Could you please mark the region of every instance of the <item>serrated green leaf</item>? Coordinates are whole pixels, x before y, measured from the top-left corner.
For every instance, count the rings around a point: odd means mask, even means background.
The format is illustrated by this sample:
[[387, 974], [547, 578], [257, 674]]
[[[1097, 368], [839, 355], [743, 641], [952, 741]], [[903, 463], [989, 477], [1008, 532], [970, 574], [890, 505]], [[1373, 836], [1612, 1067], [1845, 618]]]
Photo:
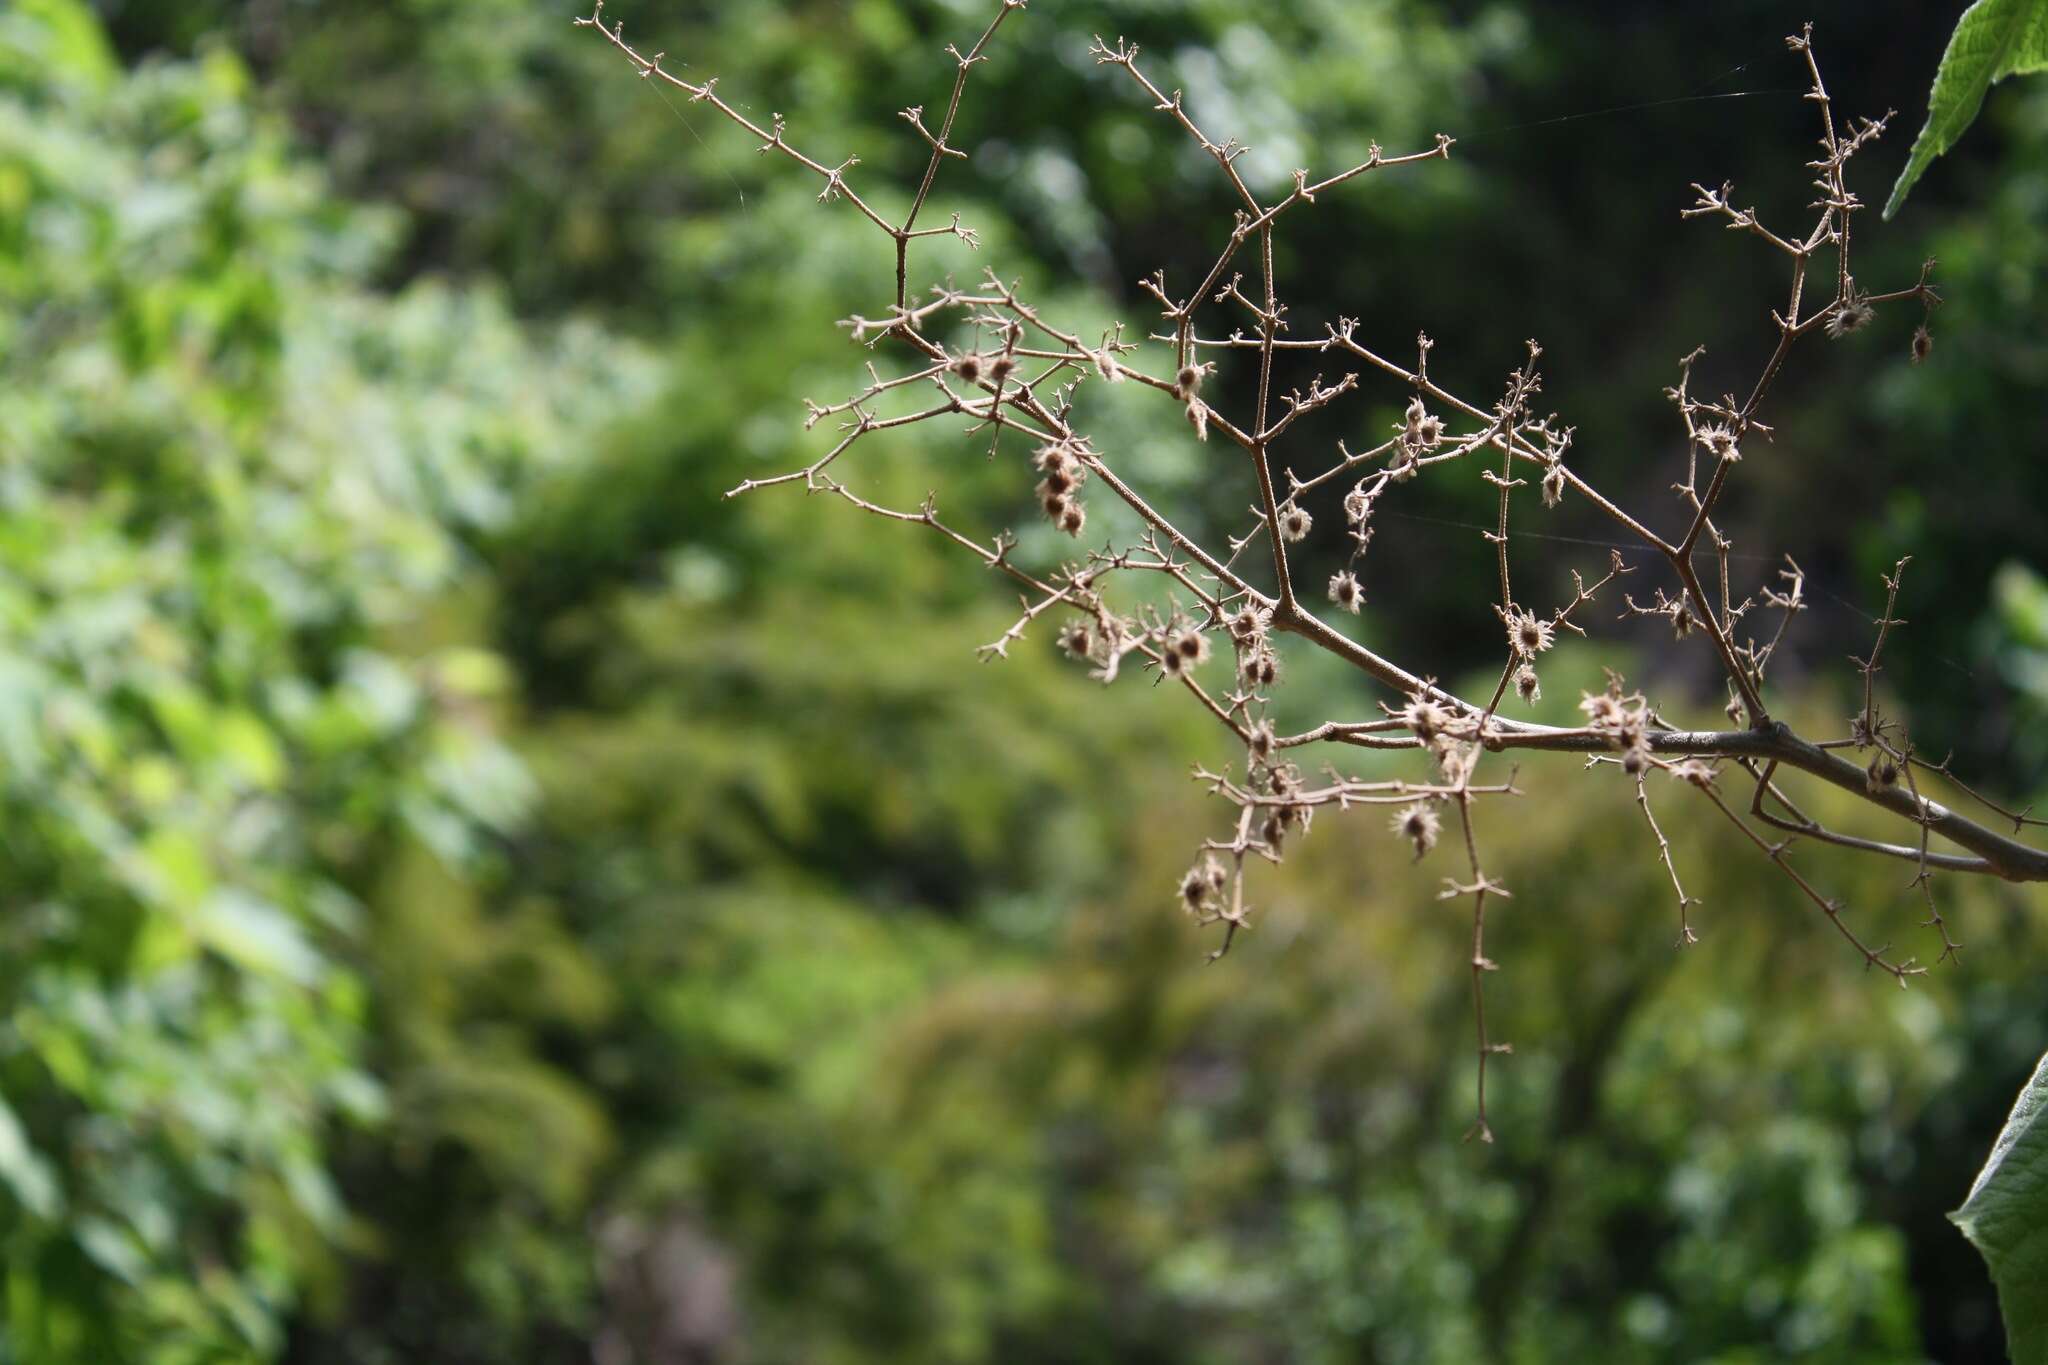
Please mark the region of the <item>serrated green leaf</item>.
[[2008, 1352], [2015, 1365], [2048, 1365], [2048, 1056], [2044, 1056], [2018, 1100], [1963, 1205], [1949, 1215], [1985, 1258], [1996, 1286], [2008, 1339]]
[[1976, 118], [1988, 88], [2008, 76], [2048, 69], [2048, 0], [1978, 0], [1962, 14], [1943, 55], [1929, 96], [1929, 113], [1882, 213], [1889, 221], [1931, 161], [1951, 148]]

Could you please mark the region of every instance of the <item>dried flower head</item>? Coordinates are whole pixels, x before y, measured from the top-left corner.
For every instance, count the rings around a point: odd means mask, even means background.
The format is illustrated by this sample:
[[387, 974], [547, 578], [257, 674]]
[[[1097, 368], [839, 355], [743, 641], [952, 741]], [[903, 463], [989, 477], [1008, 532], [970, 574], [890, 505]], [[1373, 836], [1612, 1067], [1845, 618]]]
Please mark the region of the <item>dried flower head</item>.
[[1365, 601], [1362, 588], [1355, 575], [1348, 571], [1340, 571], [1329, 579], [1328, 590], [1330, 600], [1341, 609], [1356, 614]]
[[1209, 906], [1227, 886], [1227, 874], [1222, 864], [1210, 855], [1188, 870], [1180, 880], [1178, 894], [1183, 907], [1191, 913], [1199, 914]]
[[1872, 761], [1866, 771], [1867, 787], [1873, 792], [1884, 790], [1895, 786], [1899, 779], [1899, 770], [1897, 764], [1887, 755], [1881, 754]]
[[1297, 543], [1307, 538], [1313, 525], [1313, 519], [1306, 510], [1291, 502], [1278, 508], [1278, 529], [1282, 540], [1292, 543]]
[[1265, 634], [1269, 618], [1267, 613], [1248, 601], [1240, 605], [1225, 617], [1224, 626], [1233, 639], [1240, 644], [1249, 645], [1259, 640]]
[[1015, 370], [1015, 358], [1006, 353], [997, 355], [990, 360], [987, 369], [989, 379], [996, 384], [1001, 385]]
[[1562, 464], [1560, 462], [1552, 464], [1541, 481], [1540, 488], [1543, 505], [1547, 508], [1555, 508], [1561, 501], [1566, 482]]
[[1270, 687], [1277, 679], [1278, 663], [1276, 655], [1262, 643], [1245, 655], [1241, 669], [1244, 681], [1258, 688]]
[[1206, 442], [1208, 433], [1210, 410], [1206, 404], [1199, 399], [1190, 397], [1186, 405], [1186, 416], [1196, 433], [1198, 440]]
[[1057, 641], [1059, 648], [1074, 658], [1087, 659], [1094, 653], [1095, 633], [1090, 623], [1083, 621], [1072, 621], [1063, 626], [1058, 634]]
[[1671, 766], [1668, 771], [1674, 779], [1686, 782], [1704, 790], [1712, 785], [1717, 775], [1716, 770], [1708, 763], [1698, 759], [1687, 759]]
[[1621, 764], [1625, 773], [1632, 777], [1641, 777], [1651, 765], [1651, 753], [1647, 743], [1639, 735], [1638, 742], [1630, 743], [1624, 750]]
[[1536, 671], [1532, 665], [1524, 663], [1515, 672], [1513, 681], [1517, 695], [1526, 704], [1532, 704], [1539, 700], [1541, 695], [1539, 678]]
[[1070, 464], [1050, 470], [1036, 487], [1036, 492], [1041, 501], [1073, 492], [1078, 487], [1078, 480], [1073, 476], [1079, 467]]
[[1589, 726], [1597, 730], [1614, 730], [1621, 725], [1625, 712], [1619, 697], [1614, 692], [1585, 693], [1580, 704], [1580, 709], [1587, 715]]
[[978, 353], [968, 352], [953, 359], [950, 364], [951, 371], [968, 384], [975, 384], [981, 379], [984, 367], [983, 359]]
[[1173, 657], [1183, 666], [1192, 667], [1206, 662], [1209, 656], [1210, 648], [1207, 636], [1193, 625], [1185, 625], [1169, 631], [1164, 641], [1163, 652]]
[[1440, 833], [1440, 817], [1427, 803], [1419, 801], [1399, 809], [1392, 818], [1391, 827], [1394, 833], [1411, 843], [1418, 861], [1434, 848]]
[[1070, 536], [1078, 538], [1085, 525], [1085, 510], [1078, 500], [1070, 500], [1055, 520], [1058, 529]]
[[1910, 343], [1910, 357], [1913, 364], [1918, 365], [1925, 361], [1931, 352], [1932, 340], [1928, 327], [1923, 323], [1916, 328]]
[[1079, 458], [1079, 453], [1075, 445], [1064, 440], [1041, 445], [1034, 453], [1034, 464], [1043, 473], [1064, 472], [1077, 481], [1085, 478], [1086, 471]]
[[1696, 434], [1697, 440], [1720, 460], [1738, 461], [1741, 457], [1734, 433], [1726, 426], [1717, 423], [1700, 428]]
[[1443, 440], [1444, 426], [1441, 418], [1428, 412], [1419, 396], [1412, 399], [1405, 412], [1402, 427], [1403, 444], [1423, 451], [1435, 449]]
[[1209, 367], [1205, 365], [1188, 364], [1181, 367], [1176, 376], [1174, 388], [1175, 396], [1185, 402], [1195, 397], [1199, 390]]
[[1433, 450], [1441, 443], [1444, 432], [1444, 425], [1441, 418], [1427, 411], [1420, 397], [1413, 398], [1404, 415], [1403, 434], [1405, 444], [1423, 451]]
[[1875, 310], [1863, 293], [1851, 282], [1848, 294], [1832, 311], [1825, 326], [1826, 335], [1831, 339], [1838, 339], [1867, 325], [1875, 317]]
[[1527, 660], [1549, 649], [1554, 642], [1554, 628], [1551, 623], [1529, 612], [1519, 612], [1507, 619], [1507, 632], [1510, 645], [1517, 657]]
[[1440, 734], [1450, 722], [1450, 714], [1434, 700], [1422, 695], [1416, 695], [1411, 698], [1398, 714], [1398, 719], [1418, 737], [1426, 742]]

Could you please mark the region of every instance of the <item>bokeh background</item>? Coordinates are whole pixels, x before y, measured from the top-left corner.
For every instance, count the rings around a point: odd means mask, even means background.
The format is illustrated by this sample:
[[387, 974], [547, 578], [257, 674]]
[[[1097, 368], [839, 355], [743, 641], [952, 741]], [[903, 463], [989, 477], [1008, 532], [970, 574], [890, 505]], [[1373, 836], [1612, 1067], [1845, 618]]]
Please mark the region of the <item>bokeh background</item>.
[[[1672, 789], [1659, 796], [1703, 941], [1678, 953], [1669, 892], [1623, 784], [1537, 760], [1482, 834], [1515, 898], [1495, 918], [1491, 1018], [1517, 1051], [1493, 1071], [1495, 1146], [1463, 1145], [1472, 1082], [1463, 921], [1375, 818], [1328, 822], [1258, 888], [1259, 926], [1216, 966], [1170, 892], [1218, 814], [1186, 772], [1232, 758], [1200, 716], [1135, 677], [1105, 691], [1033, 633], [1006, 663], [976, 663], [1011, 595], [931, 538], [795, 494], [721, 503], [725, 487], [811, 458], [799, 399], [850, 393], [864, 358], [831, 321], [888, 301], [887, 243], [701, 108], [666, 102], [553, 0], [16, 0], [0, 10], [0, 1361], [380, 1362], [1965, 1362], [2003, 1359], [1991, 1285], [1947, 1222], [2048, 1034], [2048, 899], [2018, 887], [1937, 882], [1965, 954], [1903, 992], [1869, 973], [1804, 903]], [[1281, 262], [1307, 326], [1343, 312], [1395, 356], [1425, 327], [1452, 387], [1491, 395], [1533, 335], [1582, 470], [1669, 522], [1677, 427], [1661, 389], [1702, 342], [1701, 389], [1742, 388], [1768, 352], [1780, 267], [1757, 242], [1677, 217], [1697, 179], [1795, 220], [1816, 129], [1782, 36], [1813, 17], [1838, 108], [1902, 114], [1854, 182], [1881, 203], [1915, 129], [1957, 3], [1428, 4], [1413, 0], [1035, 0], [979, 67], [935, 205], [981, 230], [981, 253], [935, 246], [924, 280], [996, 266], [1081, 329], [1152, 315], [1134, 280], [1205, 266], [1230, 206], [1210, 166], [1085, 51], [1090, 33], [1129, 35], [1262, 185], [1454, 133], [1453, 160], [1367, 179], [1288, 219]], [[1750, 585], [1795, 553], [1813, 596], [1774, 671], [1785, 710], [1839, 728], [1886, 567], [1913, 554], [1881, 684], [1920, 742], [2017, 804], [2042, 791], [2048, 747], [2048, 87], [2007, 86], [1891, 225], [1861, 228], [1858, 279], [1895, 288], [1941, 258], [1933, 358], [1906, 363], [1914, 309], [1797, 356], [1727, 510]], [[612, 0], [628, 34], [831, 160], [853, 151], [886, 206], [923, 159], [896, 110], [939, 103], [984, 0]], [[1413, 484], [1371, 550], [1364, 638], [1453, 681], [1495, 668], [1485, 485], [1462, 476]], [[921, 428], [857, 452], [860, 484], [991, 529], [1032, 523], [1024, 471]], [[1089, 397], [1094, 428], [1193, 526], [1232, 527], [1248, 494], [1181, 425], [1124, 392]], [[1551, 656], [1545, 715], [1617, 664], [1673, 713], [1716, 714], [1710, 659], [1601, 617], [1594, 646]], [[1903, 867], [1808, 851], [1804, 860], [1872, 938], [1933, 958]], [[1560, 593], [1607, 532], [1563, 508], [1517, 548], [1521, 575]], [[1290, 717], [1369, 714], [1373, 690], [1304, 656], [1283, 689]], [[1308, 431], [1304, 449], [1386, 427], [1404, 395], [1376, 391]]]

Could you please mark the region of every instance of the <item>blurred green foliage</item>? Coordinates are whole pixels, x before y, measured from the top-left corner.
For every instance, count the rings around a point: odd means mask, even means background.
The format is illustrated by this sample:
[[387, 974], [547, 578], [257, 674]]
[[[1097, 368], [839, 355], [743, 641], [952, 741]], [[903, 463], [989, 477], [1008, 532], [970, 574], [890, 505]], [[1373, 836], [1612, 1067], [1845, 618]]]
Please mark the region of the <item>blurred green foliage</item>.
[[9, 899], [0, 1072], [0, 1160], [13, 1205], [5, 1247], [7, 1340], [12, 1358], [189, 1360], [274, 1357], [303, 1282], [349, 1224], [323, 1156], [331, 1127], [379, 1119], [384, 1085], [362, 1066], [372, 1006], [355, 963], [363, 942], [361, 887], [387, 845], [414, 840], [451, 866], [467, 863], [528, 804], [529, 782], [477, 713], [503, 681], [503, 664], [471, 642], [441, 647], [420, 608], [459, 583], [477, 537], [508, 517], [517, 489], [562, 443], [631, 393], [632, 355], [586, 330], [522, 336], [492, 292], [419, 285], [393, 297], [362, 286], [392, 236], [390, 218], [336, 201], [273, 118], [255, 112], [245, 67], [220, 47], [194, 62], [125, 72], [82, 6], [48, 0], [0, 16], [0, 430], [5, 433], [0, 549], [0, 804], [7, 820], [0, 869]]
[[[1990, 1282], [1946, 1222], [2044, 1038], [2038, 894], [1939, 882], [1968, 953], [1907, 994], [1863, 976], [1825, 923], [1669, 789], [1658, 791], [1704, 941], [1676, 954], [1671, 896], [1626, 790], [1546, 763], [1481, 831], [1515, 895], [1497, 926], [1496, 1149], [1460, 1146], [1472, 1081], [1462, 927], [1379, 821], [1328, 822], [1259, 890], [1259, 929], [1214, 967], [1167, 894], [1215, 814], [1184, 774], [1220, 751], [1201, 719], [1130, 679], [1104, 692], [1032, 635], [1003, 662], [973, 662], [1008, 622], [1006, 593], [934, 538], [805, 497], [719, 498], [811, 450], [796, 396], [840, 397], [863, 359], [828, 323], [875, 305], [883, 244], [689, 106], [667, 104], [550, 4], [21, 0], [0, 21], [0, 867], [12, 896], [0, 1037], [0, 1360], [400, 1362], [1956, 1361], [1997, 1358]], [[1384, 336], [1454, 329], [1473, 385], [1491, 385], [1538, 319], [1600, 473], [1652, 500], [1667, 476], [1669, 362], [1700, 338], [1744, 357], [1777, 283], [1644, 197], [1640, 118], [1524, 130], [1545, 115], [1706, 90], [1721, 67], [1771, 56], [1780, 17], [1706, 70], [1686, 33], [1635, 8], [1464, 5], [1189, 2], [1037, 7], [976, 74], [959, 140], [979, 150], [940, 195], [984, 236], [928, 258], [933, 276], [997, 261], [1083, 329], [1138, 314], [1128, 280], [1209, 250], [1182, 228], [1221, 203], [1195, 158], [1081, 55], [1092, 29], [1142, 40], [1203, 109], [1258, 146], [1255, 175], [1470, 129], [1450, 167], [1304, 221], [1285, 264], [1372, 306]], [[1950, 297], [1926, 368], [1846, 342], [1789, 385], [1779, 447], [1729, 521], [1748, 547], [1815, 545], [1824, 600], [1785, 675], [1865, 643], [1874, 567], [1917, 553], [1887, 682], [2020, 796], [2042, 785], [2041, 271], [2048, 101], [1993, 101], [1974, 185], [1918, 236], [1885, 233], [1870, 270], [1911, 271], [1931, 238]], [[884, 183], [921, 159], [895, 111], [941, 90], [937, 50], [982, 20], [966, 0], [631, 7], [630, 30]], [[1652, 128], [1674, 210], [1688, 179], [1757, 172], [1790, 208], [1806, 134], [1762, 97]], [[1375, 544], [1389, 606], [1365, 627], [1462, 670], [1465, 543], [1417, 522]], [[1020, 519], [1019, 471], [934, 433], [861, 465], [862, 490], [987, 527]], [[1235, 516], [1244, 493], [1124, 405], [1091, 397], [1093, 425], [1194, 521]], [[1919, 943], [1903, 867], [1810, 854], [1874, 938]], [[1838, 32], [1855, 91], [1894, 103], [1910, 41], [1877, 16]], [[1304, 716], [1370, 707], [1357, 683], [1302, 657], [1287, 689]], [[1562, 712], [1615, 653], [1561, 656], [1544, 681]], [[1531, 564], [1554, 581], [1599, 549], [1547, 547]], [[1470, 521], [1475, 487], [1416, 510]]]

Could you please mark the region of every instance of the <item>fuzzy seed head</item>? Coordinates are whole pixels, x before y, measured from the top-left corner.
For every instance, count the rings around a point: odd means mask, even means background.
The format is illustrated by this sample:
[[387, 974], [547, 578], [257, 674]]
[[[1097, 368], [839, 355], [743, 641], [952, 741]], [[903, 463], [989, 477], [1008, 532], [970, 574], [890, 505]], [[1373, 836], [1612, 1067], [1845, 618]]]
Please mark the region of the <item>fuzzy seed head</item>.
[[1341, 609], [1356, 614], [1364, 602], [1363, 590], [1356, 577], [1350, 571], [1340, 571], [1329, 580], [1328, 589], [1330, 600]]
[[1094, 646], [1094, 633], [1089, 624], [1081, 621], [1074, 621], [1066, 624], [1058, 634], [1058, 646], [1070, 656], [1079, 659], [1086, 659], [1092, 654]]
[[1078, 500], [1068, 500], [1063, 510], [1055, 522], [1059, 530], [1072, 537], [1078, 538], [1084, 528], [1086, 516], [1084, 508]]
[[1260, 639], [1266, 631], [1268, 620], [1267, 614], [1248, 601], [1234, 610], [1225, 620], [1225, 627], [1233, 639], [1240, 644], [1251, 645]]
[[1579, 708], [1587, 715], [1589, 726], [1597, 730], [1611, 731], [1620, 727], [1625, 715], [1625, 711], [1618, 696], [1608, 692], [1584, 694]]
[[1045, 483], [1041, 485], [1041, 497], [1047, 492], [1063, 494], [1070, 493], [1077, 489], [1087, 480], [1087, 470], [1072, 447], [1065, 443], [1053, 443], [1040, 447], [1034, 454], [1033, 463], [1044, 476]]
[[1826, 335], [1831, 339], [1838, 339], [1867, 325], [1875, 317], [1875, 310], [1863, 295], [1852, 288], [1850, 295], [1832, 311], [1825, 326]]
[[1923, 323], [1916, 328], [1910, 343], [1910, 356], [1913, 364], [1918, 365], [1925, 361], [1931, 352], [1932, 340], [1928, 327]]
[[1427, 742], [1441, 734], [1450, 721], [1449, 713], [1433, 700], [1419, 695], [1411, 698], [1399, 713], [1398, 718], [1419, 738]]
[[1524, 612], [1510, 617], [1507, 624], [1508, 639], [1516, 656], [1525, 660], [1530, 659], [1550, 648], [1554, 641], [1554, 628], [1552, 624], [1530, 613]]
[[1686, 782], [1703, 790], [1712, 786], [1716, 776], [1716, 771], [1709, 763], [1696, 759], [1688, 759], [1674, 765], [1668, 770], [1674, 779]]
[[1290, 502], [1278, 509], [1278, 528], [1282, 540], [1291, 543], [1297, 543], [1307, 538], [1313, 525], [1313, 520], [1309, 512]]
[[987, 368], [990, 380], [1000, 386], [1015, 370], [1015, 360], [1011, 355], [1000, 354], [990, 360]]
[[1479, 745], [1463, 743], [1447, 735], [1439, 735], [1432, 743], [1433, 754], [1443, 779], [1446, 783], [1455, 785], [1464, 781], [1468, 778], [1481, 752]]
[[1163, 643], [1163, 654], [1175, 660], [1182, 670], [1190, 669], [1208, 661], [1210, 648], [1207, 636], [1193, 626], [1184, 626], [1171, 631]]
[[1392, 818], [1391, 829], [1395, 834], [1411, 843], [1418, 861], [1434, 848], [1440, 833], [1440, 816], [1424, 802], [1416, 802], [1397, 811]]
[[1183, 401], [1191, 400], [1198, 393], [1204, 377], [1204, 366], [1189, 364], [1181, 367], [1176, 376], [1174, 393]]
[[1269, 648], [1262, 644], [1246, 655], [1242, 667], [1242, 673], [1245, 681], [1258, 688], [1270, 687], [1277, 680], [1278, 668], [1277, 658]]
[[1566, 482], [1562, 465], [1558, 463], [1552, 465], [1541, 481], [1540, 488], [1544, 508], [1555, 508], [1561, 501]]
[[1524, 663], [1516, 671], [1514, 677], [1514, 686], [1518, 696], [1526, 704], [1532, 704], [1540, 699], [1540, 683], [1536, 671], [1532, 665]]
[[968, 352], [954, 359], [950, 367], [957, 376], [969, 384], [977, 383], [981, 379], [984, 367], [982, 357], [976, 353]]
[[1725, 461], [1738, 461], [1741, 457], [1734, 433], [1726, 426], [1714, 424], [1702, 428], [1696, 433], [1698, 441], [1718, 458]]

